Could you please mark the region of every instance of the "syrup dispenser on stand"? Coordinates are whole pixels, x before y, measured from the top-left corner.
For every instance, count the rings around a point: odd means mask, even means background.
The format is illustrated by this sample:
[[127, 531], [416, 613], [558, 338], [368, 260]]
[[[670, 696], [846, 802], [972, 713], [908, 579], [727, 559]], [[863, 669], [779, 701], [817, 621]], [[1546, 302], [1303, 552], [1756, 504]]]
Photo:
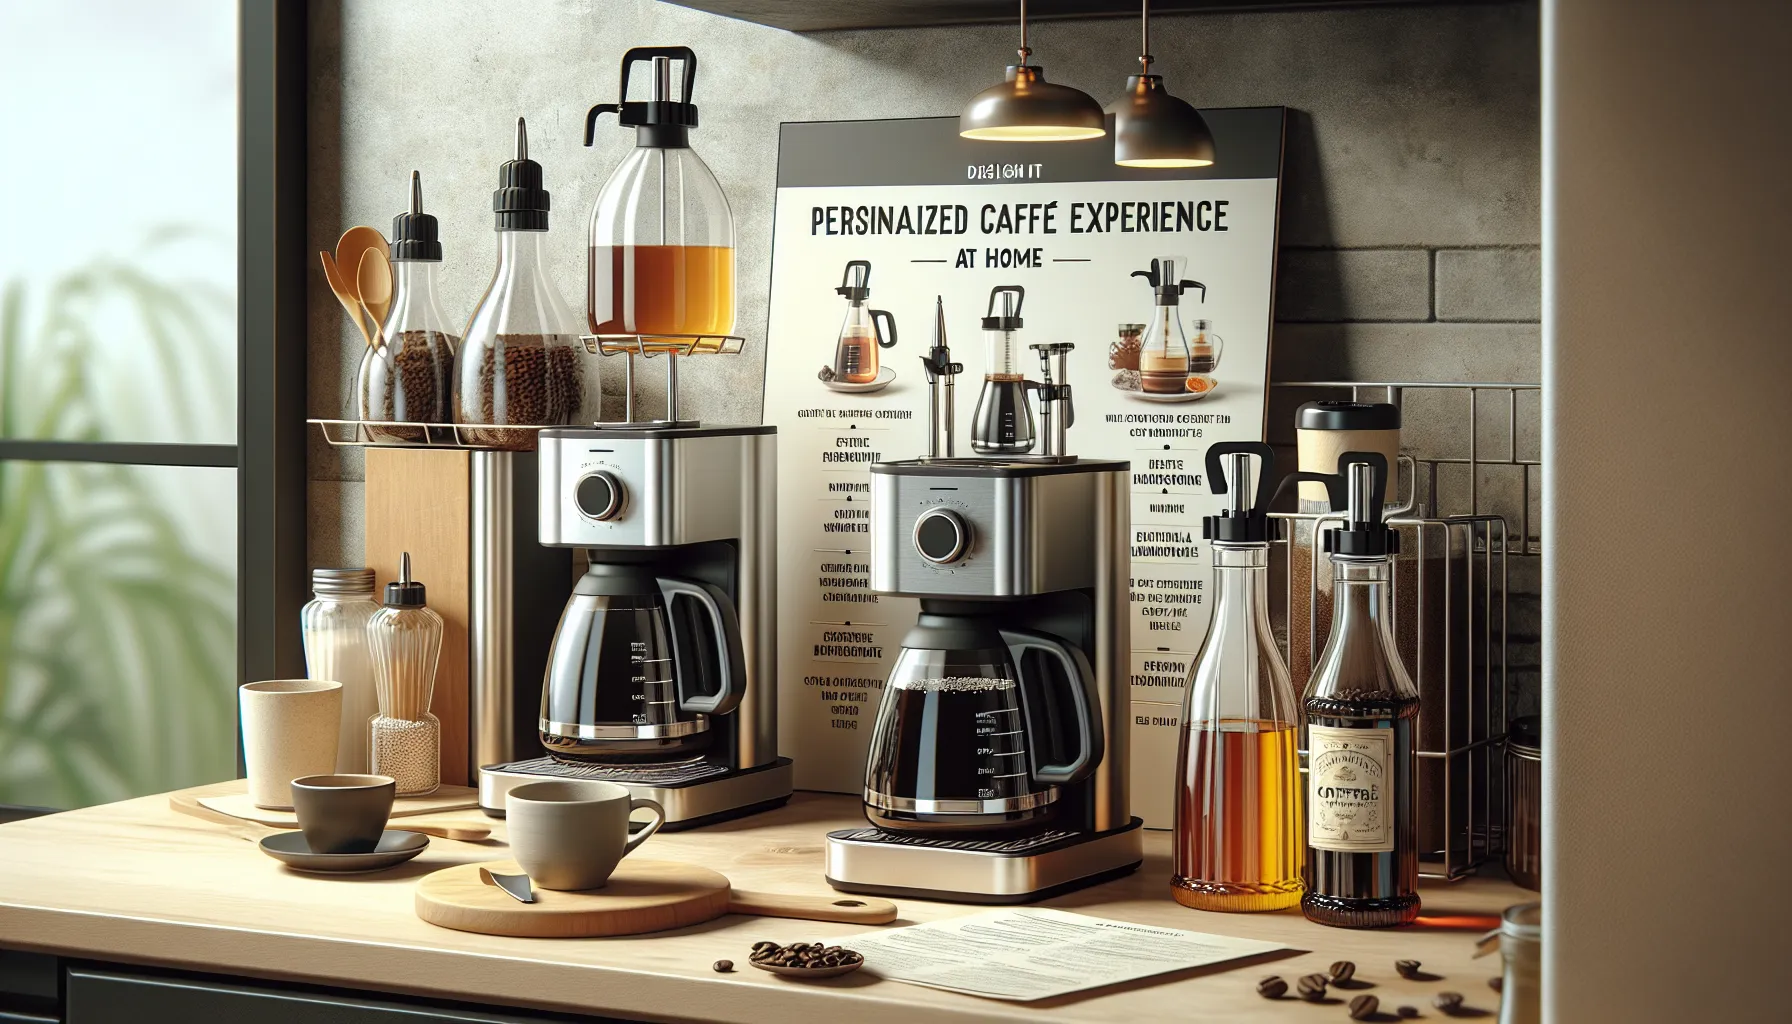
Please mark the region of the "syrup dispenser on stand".
[[[634, 421], [634, 356], [667, 356], [667, 422], [677, 422], [677, 358], [687, 355], [739, 351], [741, 339], [731, 336], [735, 319], [735, 267], [734, 226], [730, 206], [715, 176], [690, 145], [690, 131], [698, 126], [698, 108], [691, 100], [698, 60], [689, 47], [632, 47], [622, 57], [618, 103], [592, 106], [586, 121], [585, 146], [594, 146], [599, 116], [613, 112], [622, 126], [634, 128], [637, 145], [605, 182], [592, 209], [589, 224], [588, 320], [601, 354], [628, 353], [627, 420]], [[628, 100], [631, 68], [645, 60], [652, 68], [651, 100]], [[673, 98], [672, 62], [682, 63], [681, 87]]]
[[[637, 144], [602, 189], [592, 212], [588, 351], [628, 358], [627, 420], [541, 432], [538, 542], [545, 547], [582, 548], [587, 566], [559, 620], [535, 707], [542, 757], [481, 768], [480, 804], [495, 814], [511, 787], [551, 777], [610, 780], [664, 807], [666, 829], [686, 828], [781, 805], [792, 793], [792, 763], [777, 753], [775, 427], [703, 423], [679, 417], [676, 367], [685, 357], [738, 354], [743, 340], [733, 334], [733, 224], [726, 198], [687, 140], [698, 110], [689, 102], [697, 60], [687, 47], [633, 48], [623, 56], [621, 102], [593, 107], [586, 125], [589, 146], [599, 114], [612, 112], [636, 131]], [[668, 397], [663, 419], [636, 418], [635, 358], [665, 361]], [[653, 101], [627, 101], [629, 70], [643, 59], [653, 62]], [[670, 64], [683, 61], [682, 92], [672, 99]]]

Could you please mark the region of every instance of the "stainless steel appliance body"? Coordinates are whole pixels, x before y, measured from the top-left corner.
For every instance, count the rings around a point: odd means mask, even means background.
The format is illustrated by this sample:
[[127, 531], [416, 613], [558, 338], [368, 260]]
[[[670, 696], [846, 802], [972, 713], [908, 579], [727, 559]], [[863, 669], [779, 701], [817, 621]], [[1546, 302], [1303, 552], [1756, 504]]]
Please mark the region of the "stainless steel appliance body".
[[[686, 652], [715, 650], [714, 655], [693, 657], [707, 675], [729, 676], [729, 680], [662, 679], [663, 669], [623, 672], [622, 698], [673, 699], [683, 711], [657, 723], [646, 710], [620, 724], [599, 700], [564, 702], [560, 713], [538, 698], [530, 710], [541, 737], [573, 738], [576, 754], [483, 766], [480, 773], [480, 804], [489, 813], [500, 814], [510, 787], [545, 777], [598, 778], [617, 782], [664, 805], [668, 828], [687, 827], [780, 805], [791, 795], [791, 761], [777, 755], [775, 608], [775, 428], [660, 424], [549, 429], [540, 434], [539, 543], [546, 548], [582, 548], [591, 567], [562, 614], [554, 645], [574, 653], [547, 673], [603, 686], [588, 658], [601, 658], [610, 645], [569, 635], [591, 629], [597, 602], [647, 605], [626, 610], [636, 636], [616, 639], [623, 658], [640, 642], [645, 662], [674, 649], [680, 621], [700, 623]], [[682, 615], [676, 608], [684, 597], [706, 607]], [[617, 581], [652, 580], [654, 593]], [[738, 658], [738, 673], [715, 664]], [[664, 643], [651, 638], [664, 625]], [[739, 648], [729, 655], [730, 632]], [[609, 735], [620, 726], [632, 735]], [[610, 584], [588, 586], [597, 577]]]
[[[932, 806], [932, 821], [899, 824], [880, 806], [890, 794], [867, 790], [872, 825], [829, 834], [826, 851], [827, 878], [837, 890], [988, 903], [1026, 902], [1129, 873], [1141, 863], [1140, 824], [1128, 805], [1129, 517], [1126, 462], [1067, 458], [1056, 462], [991, 459], [925, 459], [872, 465], [872, 585], [876, 591], [921, 598], [924, 626], [931, 616], [983, 616], [1000, 623], [1005, 657], [1064, 661], [1052, 650], [1020, 651], [1010, 639], [1041, 636], [1082, 658], [1094, 735], [1090, 761], [1041, 789], [1029, 788], [1029, 800], [1053, 810], [1000, 831], [977, 827], [982, 807]], [[1028, 761], [1063, 770], [1071, 759], [1063, 746], [1029, 753]], [[967, 812], [966, 829], [936, 829], [953, 812]]]

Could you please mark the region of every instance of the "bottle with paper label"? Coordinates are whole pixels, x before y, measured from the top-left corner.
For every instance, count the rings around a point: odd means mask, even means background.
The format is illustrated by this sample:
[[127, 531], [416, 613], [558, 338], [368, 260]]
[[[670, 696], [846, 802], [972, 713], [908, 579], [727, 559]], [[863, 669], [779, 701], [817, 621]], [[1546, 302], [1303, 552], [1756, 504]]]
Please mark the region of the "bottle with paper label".
[[1390, 559], [1398, 550], [1399, 535], [1381, 520], [1388, 466], [1380, 453], [1346, 452], [1339, 459], [1340, 474], [1347, 489], [1347, 524], [1322, 535], [1334, 567], [1333, 624], [1303, 697], [1308, 760], [1306, 890], [1300, 905], [1309, 920], [1338, 927], [1379, 927], [1411, 923], [1419, 912], [1414, 730], [1420, 707], [1418, 692], [1400, 660], [1391, 632]]

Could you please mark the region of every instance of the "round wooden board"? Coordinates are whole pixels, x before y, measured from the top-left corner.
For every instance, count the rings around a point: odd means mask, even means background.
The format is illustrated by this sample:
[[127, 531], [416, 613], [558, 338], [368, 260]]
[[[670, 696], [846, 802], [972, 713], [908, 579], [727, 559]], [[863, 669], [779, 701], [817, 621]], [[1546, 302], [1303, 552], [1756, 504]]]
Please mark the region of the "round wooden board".
[[618, 936], [673, 929], [709, 921], [729, 911], [730, 883], [723, 875], [698, 865], [627, 857], [620, 863], [605, 888], [573, 892], [535, 888], [536, 903], [523, 904], [497, 887], [482, 883], [479, 877], [480, 866], [500, 874], [521, 874], [521, 869], [511, 861], [456, 865], [427, 875], [415, 887], [415, 913], [426, 922], [457, 930], [506, 936], [554, 938]]

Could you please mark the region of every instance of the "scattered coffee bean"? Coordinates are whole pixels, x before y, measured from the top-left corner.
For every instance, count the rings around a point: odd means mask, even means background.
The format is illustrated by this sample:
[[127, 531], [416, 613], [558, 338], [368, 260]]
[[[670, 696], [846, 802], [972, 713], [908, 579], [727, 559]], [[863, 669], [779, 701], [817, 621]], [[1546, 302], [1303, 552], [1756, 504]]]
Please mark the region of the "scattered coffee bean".
[[761, 942], [754, 945], [750, 958], [753, 963], [770, 966], [812, 969], [856, 965], [863, 962], [863, 956], [857, 952], [838, 946], [824, 946], [819, 943], [794, 943], [784, 947], [772, 942]]
[[1496, 992], [1503, 992], [1503, 976], [1493, 976], [1488, 979], [1488, 984], [1490, 988]]
[[1402, 978], [1413, 979], [1419, 975], [1421, 965], [1419, 961], [1410, 959], [1400, 959], [1395, 962], [1395, 969]]
[[1433, 1000], [1433, 1005], [1438, 1009], [1448, 1013], [1452, 1013], [1461, 1007], [1464, 1000], [1463, 994], [1447, 991], [1438, 993]]
[[1419, 1017], [1419, 1011], [1416, 1007], [1409, 1005], [1402, 1005], [1397, 1008], [1396, 1013], [1398, 1017], [1407, 1019]]
[[1269, 976], [1264, 978], [1258, 983], [1257, 988], [1258, 994], [1267, 999], [1279, 999], [1287, 993], [1288, 987], [1286, 981], [1278, 976]]
[[716, 961], [713, 965], [713, 970], [718, 973], [728, 973], [733, 971], [734, 965], [731, 960], [724, 959]]
[[1298, 980], [1297, 987], [1300, 997], [1304, 1000], [1312, 1002], [1319, 1002], [1326, 997], [1328, 982], [1325, 975], [1315, 973], [1303, 976]]
[[1354, 962], [1343, 960], [1332, 963], [1329, 969], [1330, 978], [1334, 982], [1347, 982], [1353, 977], [1355, 969]]
[[1348, 1005], [1349, 1017], [1354, 1020], [1368, 1020], [1376, 1016], [1379, 1006], [1378, 998], [1374, 995], [1362, 994], [1352, 999]]

